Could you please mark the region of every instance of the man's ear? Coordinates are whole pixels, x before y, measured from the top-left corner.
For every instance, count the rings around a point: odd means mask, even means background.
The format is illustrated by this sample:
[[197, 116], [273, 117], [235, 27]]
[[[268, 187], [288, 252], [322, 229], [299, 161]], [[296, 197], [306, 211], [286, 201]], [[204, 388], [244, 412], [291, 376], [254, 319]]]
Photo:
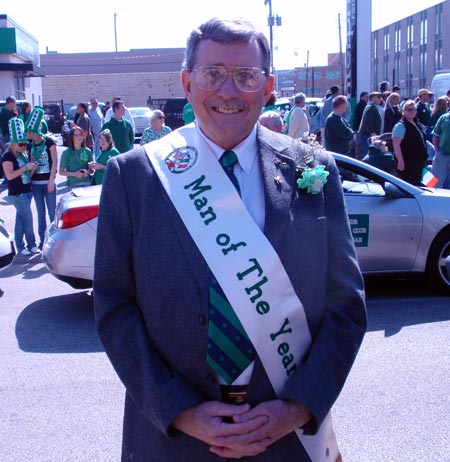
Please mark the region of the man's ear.
[[265, 104], [268, 101], [272, 93], [274, 87], [275, 81], [275, 76], [271, 74], [270, 74], [267, 79], [265, 86], [264, 96], [265, 98]]
[[181, 73], [181, 80], [185, 95], [188, 101], [191, 102], [191, 73], [186, 70], [182, 70]]

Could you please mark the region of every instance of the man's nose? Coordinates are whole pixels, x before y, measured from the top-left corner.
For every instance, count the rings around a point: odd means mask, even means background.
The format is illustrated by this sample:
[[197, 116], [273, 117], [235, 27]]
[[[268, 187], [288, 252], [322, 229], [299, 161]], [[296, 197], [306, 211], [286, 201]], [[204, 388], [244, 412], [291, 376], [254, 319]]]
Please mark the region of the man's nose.
[[237, 87], [234, 81], [233, 74], [229, 72], [226, 77], [222, 85], [218, 91], [219, 94], [234, 95], [238, 94], [241, 92], [240, 91]]

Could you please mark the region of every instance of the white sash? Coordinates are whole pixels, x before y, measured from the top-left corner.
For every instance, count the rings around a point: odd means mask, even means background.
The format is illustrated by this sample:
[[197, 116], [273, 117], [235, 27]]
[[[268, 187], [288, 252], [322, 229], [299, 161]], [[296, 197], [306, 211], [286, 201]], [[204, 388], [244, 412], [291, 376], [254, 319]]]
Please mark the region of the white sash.
[[[145, 145], [146, 152], [162, 184], [199, 249], [225, 293], [248, 335], [263, 365], [276, 393], [281, 392], [289, 376], [302, 361], [311, 344], [311, 338], [304, 309], [276, 252], [246, 209], [239, 195], [207, 144], [197, 133], [193, 126], [186, 126], [159, 140]], [[305, 436], [300, 428], [296, 433], [313, 462], [336, 462], [339, 452], [329, 413], [315, 436]]]

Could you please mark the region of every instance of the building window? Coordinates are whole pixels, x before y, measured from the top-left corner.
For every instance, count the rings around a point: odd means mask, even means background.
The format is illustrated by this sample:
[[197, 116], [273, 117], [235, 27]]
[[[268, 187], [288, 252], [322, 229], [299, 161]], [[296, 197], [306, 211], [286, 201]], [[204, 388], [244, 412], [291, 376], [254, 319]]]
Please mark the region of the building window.
[[421, 12], [420, 27], [420, 45], [426, 45], [427, 43], [427, 12], [426, 10]]
[[389, 27], [384, 28], [384, 46], [383, 67], [383, 80], [389, 80], [389, 42], [390, 44], [389, 35]]
[[435, 6], [436, 17], [435, 24], [435, 71], [442, 69], [442, 23], [443, 7], [442, 3]]
[[407, 20], [407, 48], [413, 48], [414, 36], [414, 32], [413, 17], [408, 17]]
[[401, 50], [401, 29], [400, 22], [397, 22], [395, 25], [395, 52], [400, 52]]
[[413, 17], [407, 17], [407, 39], [406, 62], [406, 89], [408, 94], [411, 95], [413, 94], [413, 58], [414, 32]]
[[379, 81], [378, 74], [379, 56], [378, 49], [378, 31], [375, 31], [373, 37], [373, 82], [377, 82]]
[[25, 98], [25, 79], [23, 75], [21, 74], [16, 74], [15, 77], [15, 98], [19, 100], [24, 100]]
[[421, 87], [425, 87], [426, 85], [427, 58], [427, 10], [420, 12], [420, 56], [419, 85]]
[[394, 63], [394, 68], [393, 83], [395, 84], [399, 82], [400, 80], [400, 65], [401, 59], [400, 61], [401, 51], [401, 26], [399, 21], [395, 25], [395, 40]]

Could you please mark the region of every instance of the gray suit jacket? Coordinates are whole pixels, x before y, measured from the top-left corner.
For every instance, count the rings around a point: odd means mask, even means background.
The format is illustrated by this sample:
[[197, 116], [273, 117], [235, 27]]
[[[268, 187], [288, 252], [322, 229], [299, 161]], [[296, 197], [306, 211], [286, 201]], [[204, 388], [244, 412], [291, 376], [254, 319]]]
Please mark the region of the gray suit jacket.
[[[94, 296], [97, 328], [106, 352], [126, 389], [122, 460], [137, 462], [198, 462], [222, 460], [209, 451], [206, 444], [171, 429], [170, 424], [183, 410], [201, 401], [221, 399], [215, 373], [206, 362], [208, 319], [208, 282], [207, 265], [162, 187], [142, 147], [109, 160], [100, 203], [94, 282]], [[297, 400], [306, 404], [314, 413], [315, 423], [309, 430], [315, 432], [340, 393], [362, 340], [366, 327], [363, 285], [352, 241], [338, 172], [332, 157], [325, 152], [315, 156], [314, 164], [323, 163], [330, 174], [322, 193], [315, 195], [296, 190], [294, 157], [308, 149], [286, 136], [275, 134], [258, 125], [258, 145], [264, 180], [265, 198], [265, 234], [278, 254], [305, 309], [313, 341], [306, 359], [290, 377], [280, 398]], [[301, 462], [310, 460], [293, 432], [273, 445], [264, 454], [240, 460], [280, 462]], [[251, 405], [276, 398], [261, 363], [257, 357], [247, 396]], [[280, 170], [274, 161], [278, 158], [290, 166]], [[273, 179], [276, 175], [283, 179], [278, 185]]]

